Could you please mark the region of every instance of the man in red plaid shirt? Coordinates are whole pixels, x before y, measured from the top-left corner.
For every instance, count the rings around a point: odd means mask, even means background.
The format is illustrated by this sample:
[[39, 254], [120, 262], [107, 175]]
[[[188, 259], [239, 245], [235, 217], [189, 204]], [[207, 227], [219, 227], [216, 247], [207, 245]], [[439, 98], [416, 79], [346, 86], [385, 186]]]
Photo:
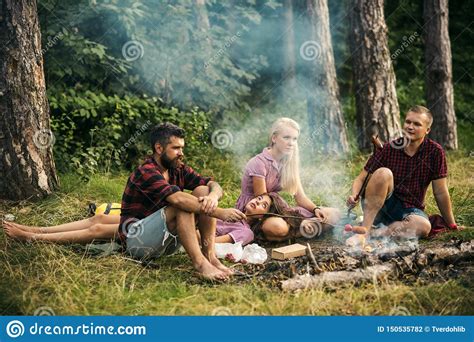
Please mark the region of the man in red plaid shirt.
[[[369, 234], [378, 235], [410, 237], [427, 237], [432, 227], [424, 210], [425, 206], [424, 200], [428, 186], [432, 183], [433, 193], [442, 216], [451, 229], [457, 227], [454, 219], [450, 197], [447, 185], [447, 166], [445, 152], [439, 144], [425, 136], [429, 133], [433, 118], [431, 113], [427, 108], [420, 106], [413, 106], [407, 113], [403, 128], [405, 136], [387, 143], [370, 158], [361, 173], [355, 180], [352, 187], [352, 193], [347, 201], [348, 207], [353, 207], [357, 204], [356, 195], [361, 188], [364, 180], [368, 173], [372, 174], [365, 191], [365, 195], [362, 201], [364, 216], [362, 226], [366, 228], [367, 234], [357, 234], [345, 241], [349, 245], [364, 244]], [[378, 229], [372, 230], [373, 225], [383, 227]]]
[[[246, 218], [244, 214], [237, 209], [232, 208], [224, 209], [218, 207], [218, 201], [223, 193], [219, 184], [206, 177], [202, 177], [190, 167], [183, 164], [184, 130], [170, 123], [164, 123], [153, 128], [150, 137], [153, 155], [134, 171], [129, 178], [122, 197], [121, 216], [119, 236], [128, 253], [137, 258], [144, 259], [155, 258], [173, 253], [182, 245], [190, 257], [195, 268], [202, 277], [213, 280], [224, 280], [234, 273], [219, 262], [215, 254], [214, 245], [216, 230], [216, 218], [226, 221], [235, 222]], [[201, 239], [200, 244], [196, 233], [195, 214], [197, 215], [197, 224]], [[187, 194], [184, 189], [193, 191]]]

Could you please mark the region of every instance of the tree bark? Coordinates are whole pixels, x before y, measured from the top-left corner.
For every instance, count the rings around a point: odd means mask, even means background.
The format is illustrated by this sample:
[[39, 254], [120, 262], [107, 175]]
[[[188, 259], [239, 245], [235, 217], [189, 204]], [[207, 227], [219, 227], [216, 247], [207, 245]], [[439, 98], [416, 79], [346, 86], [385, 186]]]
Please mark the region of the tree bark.
[[296, 88], [296, 71], [295, 42], [292, 0], [284, 0], [284, 27], [283, 38], [284, 42], [283, 46], [284, 50], [283, 54], [284, 58], [284, 73], [285, 83], [286, 89], [295, 90]]
[[400, 115], [396, 92], [396, 79], [388, 46], [387, 29], [384, 17], [384, 0], [352, 0], [350, 5], [351, 31], [350, 45], [354, 78], [356, 106], [356, 119], [358, 128], [357, 137], [359, 148], [368, 151], [372, 146], [371, 137], [376, 134], [384, 141], [388, 141], [401, 135]]
[[446, 149], [458, 149], [457, 132], [457, 126], [454, 108], [453, 86], [452, 81], [452, 59], [450, 41], [448, 30], [448, 0], [424, 0], [424, 31], [426, 71], [425, 86], [427, 107], [431, 110], [434, 119], [430, 135], [433, 139], [442, 145]]
[[332, 44], [329, 28], [329, 13], [327, 4], [327, 0], [307, 0], [306, 5], [312, 32], [312, 41], [305, 41], [300, 48], [300, 56], [310, 64], [310, 87], [307, 99], [308, 118], [313, 146], [327, 153], [330, 152], [338, 154], [348, 152], [349, 148], [347, 137], [346, 128], [339, 99], [339, 88], [337, 83], [335, 65]]
[[52, 193], [59, 185], [52, 154], [52, 145], [55, 139], [50, 129], [49, 116], [49, 107], [46, 95], [40, 32], [37, 11], [36, 0], [0, 0], [0, 62], [0, 111], [1, 115], [0, 124], [0, 198], [15, 200], [40, 198]]

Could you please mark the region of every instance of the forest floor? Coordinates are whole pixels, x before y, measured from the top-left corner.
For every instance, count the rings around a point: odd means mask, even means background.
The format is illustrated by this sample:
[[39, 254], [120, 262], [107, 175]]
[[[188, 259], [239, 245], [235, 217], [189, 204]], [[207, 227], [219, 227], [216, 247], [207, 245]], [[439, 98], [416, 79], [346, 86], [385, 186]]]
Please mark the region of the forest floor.
[[[126, 259], [119, 253], [95, 253], [78, 245], [62, 246], [38, 242], [23, 243], [9, 240], [2, 231], [0, 235], [0, 315], [54, 314], [59, 315], [470, 315], [474, 314], [473, 277], [472, 258], [447, 261], [429, 269], [417, 269], [371, 280], [358, 282], [348, 281], [337, 285], [323, 284], [309, 289], [284, 291], [281, 282], [303, 274], [317, 275], [310, 260], [306, 256], [283, 262], [271, 260], [260, 266], [227, 263], [245, 274], [221, 285], [204, 282], [197, 277], [187, 256], [181, 253], [156, 260], [152, 267], [145, 267]], [[0, 203], [0, 217], [11, 213], [19, 223], [43, 226], [63, 223], [87, 217], [87, 203], [119, 202], [128, 174], [111, 175], [103, 174], [93, 176], [86, 184], [76, 175], [61, 175], [61, 190], [48, 198], [37, 202]], [[467, 227], [464, 231], [442, 234], [432, 239], [419, 241], [418, 250], [459, 246], [474, 239], [474, 174], [474, 157], [464, 152], [448, 153], [449, 187], [457, 220]], [[320, 266], [325, 271], [351, 270], [367, 266], [362, 264], [374, 257], [357, 255], [350, 259], [345, 248], [333, 234], [328, 234], [310, 243]], [[226, 194], [221, 203], [225, 207], [234, 204], [239, 192], [238, 174], [229, 174], [230, 167], [213, 166], [213, 175], [224, 187]], [[366, 157], [362, 156], [350, 162], [351, 175], [356, 175]], [[438, 212], [430, 189], [427, 196], [427, 212], [431, 214]], [[347, 194], [351, 183], [347, 182], [332, 190], [336, 194]], [[383, 261], [406, 263], [401, 255]], [[269, 249], [277, 245], [264, 244]], [[308, 192], [313, 199], [319, 197]]]

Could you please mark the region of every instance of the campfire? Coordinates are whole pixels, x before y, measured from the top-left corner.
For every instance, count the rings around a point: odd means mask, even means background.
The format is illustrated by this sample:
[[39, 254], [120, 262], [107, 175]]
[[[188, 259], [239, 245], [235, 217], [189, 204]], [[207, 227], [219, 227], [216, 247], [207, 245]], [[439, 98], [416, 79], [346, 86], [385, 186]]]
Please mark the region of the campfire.
[[242, 265], [238, 266], [250, 278], [257, 279], [286, 291], [292, 291], [300, 289], [349, 285], [359, 285], [365, 282], [371, 282], [375, 280], [396, 279], [407, 282], [414, 282], [418, 280], [433, 281], [444, 281], [450, 278], [473, 271], [472, 262], [474, 255], [473, 240], [464, 242], [458, 239], [437, 243], [429, 242], [420, 246], [416, 240], [391, 241], [381, 240], [374, 240], [369, 243], [370, 248], [353, 248], [324, 239], [311, 241], [308, 245], [306, 256], [285, 260], [270, 260], [262, 265]]

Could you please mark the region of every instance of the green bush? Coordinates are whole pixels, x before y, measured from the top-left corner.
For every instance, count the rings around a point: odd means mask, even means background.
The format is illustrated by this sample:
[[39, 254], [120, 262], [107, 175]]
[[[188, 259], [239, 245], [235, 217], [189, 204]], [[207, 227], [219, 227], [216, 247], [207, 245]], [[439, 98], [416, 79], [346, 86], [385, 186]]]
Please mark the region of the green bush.
[[211, 115], [196, 108], [186, 112], [181, 111], [173, 107], [169, 108], [164, 107], [160, 99], [153, 97], [110, 96], [89, 91], [78, 93], [72, 89], [62, 93], [49, 95], [51, 110], [51, 126], [56, 138], [54, 149], [55, 157], [58, 168], [61, 172], [75, 171], [87, 178], [91, 174], [99, 170], [112, 171], [119, 169], [129, 169], [136, 165], [145, 154], [151, 152], [148, 141], [148, 131], [152, 126], [165, 121], [175, 123], [186, 130], [186, 152], [190, 160], [197, 159], [209, 145], [203, 142], [209, 141], [208, 130]]

